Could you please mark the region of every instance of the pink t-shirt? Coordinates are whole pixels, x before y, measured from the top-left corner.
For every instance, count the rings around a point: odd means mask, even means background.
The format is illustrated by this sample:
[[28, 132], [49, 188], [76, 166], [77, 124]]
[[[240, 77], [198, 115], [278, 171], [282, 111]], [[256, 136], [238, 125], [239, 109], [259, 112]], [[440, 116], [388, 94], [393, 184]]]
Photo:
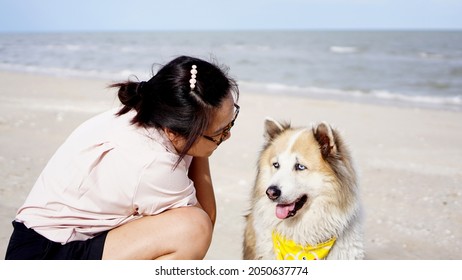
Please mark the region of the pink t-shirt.
[[173, 168], [178, 159], [178, 155], [173, 146], [163, 132], [153, 128], [143, 128], [129, 123], [136, 114], [132, 111], [119, 117], [115, 116], [116, 110], [111, 110], [90, 119], [77, 128], [56, 152], [45, 167], [31, 191], [24, 204], [18, 211], [16, 219], [52, 241], [66, 243], [76, 240], [86, 240], [103, 231], [109, 230], [146, 215], [155, 215], [168, 209], [197, 204], [195, 188], [187, 173], [192, 157], [186, 156], [174, 170]]

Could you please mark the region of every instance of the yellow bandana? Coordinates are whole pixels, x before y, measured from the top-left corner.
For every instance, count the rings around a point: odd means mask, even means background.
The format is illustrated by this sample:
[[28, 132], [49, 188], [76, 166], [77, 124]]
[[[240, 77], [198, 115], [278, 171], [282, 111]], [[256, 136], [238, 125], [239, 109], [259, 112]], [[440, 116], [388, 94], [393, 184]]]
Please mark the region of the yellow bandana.
[[312, 246], [308, 245], [306, 246], [300, 245], [291, 240], [287, 240], [279, 234], [274, 231], [272, 235], [274, 248], [277, 260], [321, 260], [326, 258], [330, 250], [336, 241], [335, 237], [323, 243]]

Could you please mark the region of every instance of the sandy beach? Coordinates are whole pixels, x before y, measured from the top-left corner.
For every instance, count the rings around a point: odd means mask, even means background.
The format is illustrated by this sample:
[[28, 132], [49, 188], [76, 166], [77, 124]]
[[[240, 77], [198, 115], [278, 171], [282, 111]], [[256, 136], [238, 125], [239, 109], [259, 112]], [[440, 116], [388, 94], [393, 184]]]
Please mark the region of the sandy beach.
[[[217, 200], [218, 216], [212, 244], [206, 259], [241, 259], [242, 236], [249, 195], [255, 177], [257, 156], [263, 143], [263, 121], [269, 116], [279, 120], [289, 121], [296, 126], [307, 126], [320, 121], [327, 121], [342, 132], [353, 153], [361, 177], [361, 194], [364, 210], [364, 233], [366, 255], [368, 259], [462, 259], [462, 116], [462, 112], [449, 112], [434, 110], [284, 96], [267, 95], [257, 92], [248, 92], [241, 90], [240, 106], [241, 112], [232, 133], [232, 138], [221, 146], [211, 158], [211, 166]], [[98, 113], [119, 105], [114, 92], [105, 87], [113, 81], [90, 80], [6, 72], [0, 72], [0, 180], [0, 255], [3, 259], [12, 228], [11, 223], [17, 209], [23, 202], [33, 184], [50, 157], [72, 130], [85, 120]]]

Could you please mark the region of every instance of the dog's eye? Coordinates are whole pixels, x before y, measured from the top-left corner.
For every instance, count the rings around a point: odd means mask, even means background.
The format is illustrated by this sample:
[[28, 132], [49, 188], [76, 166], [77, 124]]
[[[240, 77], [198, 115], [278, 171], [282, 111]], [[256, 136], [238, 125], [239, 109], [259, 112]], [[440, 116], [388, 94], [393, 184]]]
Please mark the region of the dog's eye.
[[280, 165], [278, 162], [275, 162], [272, 164], [274, 168], [279, 169]]
[[307, 167], [301, 164], [297, 163], [296, 165], [295, 163], [295, 170], [300, 171], [306, 170], [307, 168]]

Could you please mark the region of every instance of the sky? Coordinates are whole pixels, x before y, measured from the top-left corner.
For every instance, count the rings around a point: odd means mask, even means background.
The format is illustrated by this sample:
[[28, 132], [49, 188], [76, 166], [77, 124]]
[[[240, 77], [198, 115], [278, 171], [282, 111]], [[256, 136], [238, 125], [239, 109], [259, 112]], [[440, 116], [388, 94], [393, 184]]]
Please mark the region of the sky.
[[266, 30], [355, 29], [399, 29], [462, 29], [462, 0], [230, 0], [164, 0], [160, 1], [156, 0], [0, 0], [0, 32], [52, 32], [75, 31], [130, 31], [213, 30]]

